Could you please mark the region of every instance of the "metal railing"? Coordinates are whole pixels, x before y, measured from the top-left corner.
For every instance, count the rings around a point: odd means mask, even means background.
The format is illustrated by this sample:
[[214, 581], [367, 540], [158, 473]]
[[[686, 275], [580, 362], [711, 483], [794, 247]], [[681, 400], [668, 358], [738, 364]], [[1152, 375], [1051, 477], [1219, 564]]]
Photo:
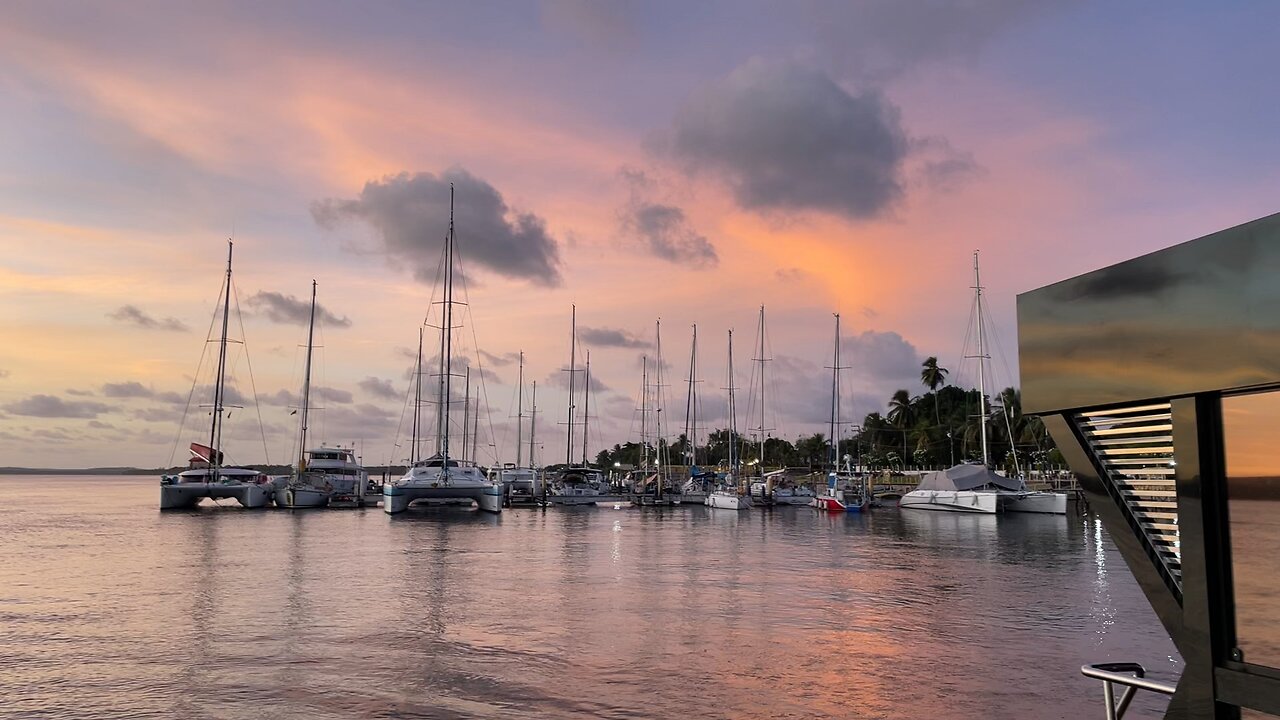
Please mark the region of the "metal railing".
[[[1120, 720], [1126, 712], [1136, 693], [1140, 689], [1166, 695], [1173, 695], [1176, 689], [1174, 686], [1145, 679], [1145, 669], [1141, 664], [1117, 662], [1115, 663], [1102, 663], [1082, 666], [1081, 671], [1084, 676], [1102, 680], [1104, 685], [1104, 695], [1107, 711], [1106, 720]], [[1125, 686], [1117, 701], [1115, 694], [1115, 685]]]

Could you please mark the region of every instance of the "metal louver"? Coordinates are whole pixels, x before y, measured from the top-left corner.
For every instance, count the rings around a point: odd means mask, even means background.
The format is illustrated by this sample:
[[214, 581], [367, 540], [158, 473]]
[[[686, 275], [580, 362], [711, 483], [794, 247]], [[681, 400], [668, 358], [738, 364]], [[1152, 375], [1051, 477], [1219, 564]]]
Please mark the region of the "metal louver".
[[1074, 421], [1101, 469], [1114, 497], [1168, 578], [1181, 590], [1180, 548], [1175, 485], [1175, 461], [1170, 403], [1163, 402], [1075, 414]]

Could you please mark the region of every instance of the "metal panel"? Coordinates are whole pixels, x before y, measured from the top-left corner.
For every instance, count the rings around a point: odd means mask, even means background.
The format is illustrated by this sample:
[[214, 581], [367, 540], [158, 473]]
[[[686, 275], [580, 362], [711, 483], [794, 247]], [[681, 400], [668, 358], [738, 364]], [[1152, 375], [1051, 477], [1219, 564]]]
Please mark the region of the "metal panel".
[[1038, 414], [1280, 383], [1280, 282], [1280, 213], [1018, 296], [1019, 349], [1023, 411]]

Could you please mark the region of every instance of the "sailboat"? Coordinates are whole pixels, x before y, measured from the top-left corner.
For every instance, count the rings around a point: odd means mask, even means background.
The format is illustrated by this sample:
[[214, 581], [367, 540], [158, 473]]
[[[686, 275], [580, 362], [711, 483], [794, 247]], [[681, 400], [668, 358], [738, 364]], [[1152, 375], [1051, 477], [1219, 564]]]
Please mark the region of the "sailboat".
[[766, 454], [765, 449], [768, 432], [772, 429], [766, 426], [766, 363], [770, 361], [766, 353], [766, 321], [765, 306], [761, 304], [757, 332], [757, 357], [752, 359], [758, 363], [759, 389], [758, 403], [759, 411], [759, 427], [751, 428], [758, 436], [758, 455], [755, 462], [760, 476], [751, 486], [751, 494], [763, 503], [777, 505], [796, 505], [807, 506], [814, 495], [813, 491], [805, 486], [799, 486], [786, 480], [787, 474], [785, 468], [769, 472], [765, 471]]
[[607, 483], [602, 472], [588, 464], [587, 449], [587, 433], [589, 414], [590, 384], [589, 354], [585, 376], [582, 455], [580, 463], [574, 464], [574, 441], [576, 385], [576, 305], [571, 307], [571, 353], [569, 370], [569, 383], [566, 453], [565, 466], [559, 473], [547, 497], [548, 502], [559, 505], [591, 505], [611, 497]]
[[[523, 379], [524, 353], [520, 350], [517, 389], [516, 442], [516, 459], [514, 463], [504, 463], [500, 469], [490, 470], [490, 477], [502, 485], [508, 504], [527, 504], [536, 502], [541, 493], [537, 473], [533, 468], [533, 454], [534, 447], [532, 418], [530, 425], [529, 462], [527, 466], [523, 463], [523, 421], [524, 417], [523, 400]], [[534, 398], [536, 402], [536, 381], [534, 387]]]
[[383, 510], [389, 514], [404, 512], [415, 500], [444, 501], [459, 499], [472, 499], [481, 510], [497, 513], [502, 511], [502, 486], [491, 481], [473, 461], [460, 460], [450, 454], [450, 418], [452, 382], [452, 351], [453, 309], [455, 228], [454, 223], [454, 189], [450, 185], [450, 217], [444, 252], [444, 300], [441, 304], [442, 310], [439, 385], [438, 391], [437, 444], [436, 453], [427, 459], [418, 457], [421, 427], [421, 334], [418, 356], [410, 466], [403, 477], [383, 484]]
[[977, 332], [977, 355], [968, 357], [977, 359], [979, 368], [979, 420], [982, 454], [982, 464], [967, 463], [924, 475], [916, 489], [903, 496], [899, 502], [900, 507], [926, 510], [994, 514], [999, 511], [1066, 514], [1066, 494], [1032, 491], [1027, 489], [1022, 479], [1003, 476], [992, 470], [990, 464], [987, 423], [988, 409], [985, 391], [985, 366], [990, 357], [986, 352], [982, 294], [978, 255], [974, 252], [974, 314]]
[[840, 316], [837, 312], [835, 316], [835, 337], [832, 372], [832, 393], [830, 435], [832, 443], [831, 454], [831, 469], [828, 474], [826, 488], [811, 500], [810, 505], [821, 510], [841, 512], [848, 511], [859, 512], [869, 506], [869, 491], [863, 479], [857, 477], [846, 467], [841, 467], [840, 436], [842, 425], [840, 411], [841, 392], [840, 371], [848, 368], [840, 365]]
[[333, 488], [326, 480], [324, 473], [308, 470], [306, 449], [310, 404], [310, 389], [312, 364], [317, 283], [313, 279], [309, 326], [301, 402], [299, 410], [299, 434], [298, 455], [292, 476], [283, 487], [278, 490], [275, 499], [277, 505], [286, 508], [304, 508], [323, 507], [328, 504]]
[[258, 508], [266, 506], [274, 494], [274, 488], [263, 473], [252, 469], [223, 465], [224, 455], [221, 447], [224, 413], [227, 409], [225, 379], [227, 367], [228, 324], [232, 283], [232, 264], [233, 244], [229, 241], [223, 300], [221, 332], [211, 414], [212, 419], [208, 445], [194, 442], [189, 447], [191, 456], [188, 469], [175, 475], [161, 477], [160, 510], [193, 508], [203, 498], [221, 499], [232, 498], [245, 508]]
[[744, 510], [752, 507], [751, 494], [743, 492], [739, 479], [739, 459], [736, 452], [737, 438], [735, 391], [733, 365], [733, 353], [732, 330], [728, 330], [728, 383], [727, 387], [728, 397], [729, 430], [728, 455], [728, 471], [723, 482], [706, 496], [705, 503], [708, 507], [735, 510]]
[[714, 473], [700, 470], [698, 464], [698, 422], [699, 400], [696, 386], [700, 382], [697, 377], [698, 358], [697, 327], [695, 323], [692, 328], [692, 334], [685, 425], [685, 459], [689, 468], [689, 477], [682, 486], [680, 497], [682, 503], [705, 504], [709, 489], [708, 485], [713, 481]]

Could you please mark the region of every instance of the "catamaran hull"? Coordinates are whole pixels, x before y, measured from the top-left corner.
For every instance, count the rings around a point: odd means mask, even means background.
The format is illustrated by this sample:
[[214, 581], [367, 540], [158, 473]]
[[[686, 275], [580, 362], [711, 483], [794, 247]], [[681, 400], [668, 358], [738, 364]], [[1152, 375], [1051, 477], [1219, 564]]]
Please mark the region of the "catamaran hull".
[[496, 513], [500, 513], [502, 509], [503, 490], [500, 485], [472, 486], [468, 487], [448, 486], [427, 487], [407, 485], [384, 484], [383, 489], [383, 508], [385, 513], [392, 514], [403, 512], [415, 501], [424, 500], [434, 500], [469, 499], [475, 501], [480, 510]]
[[905, 494], [899, 502], [899, 507], [913, 509], [984, 514], [995, 514], [997, 510], [997, 496], [994, 492], [917, 490]]
[[319, 508], [327, 506], [330, 500], [331, 493], [322, 489], [308, 488], [296, 488], [286, 487], [276, 492], [275, 502], [279, 507], [292, 509]]
[[161, 486], [160, 509], [188, 509], [196, 506], [202, 498], [221, 499], [235, 499], [241, 506], [251, 509], [265, 507], [271, 499], [270, 487], [261, 484], [241, 483], [198, 483], [176, 483]]
[[1002, 495], [1000, 502], [1001, 510], [1008, 512], [1055, 514], [1067, 514], [1067, 495], [1063, 493], [1032, 492], [1021, 495]]
[[704, 501], [706, 506], [714, 508], [730, 510], [743, 510], [752, 508], [752, 502], [750, 497], [733, 494], [725, 494], [714, 492], [707, 495]]

